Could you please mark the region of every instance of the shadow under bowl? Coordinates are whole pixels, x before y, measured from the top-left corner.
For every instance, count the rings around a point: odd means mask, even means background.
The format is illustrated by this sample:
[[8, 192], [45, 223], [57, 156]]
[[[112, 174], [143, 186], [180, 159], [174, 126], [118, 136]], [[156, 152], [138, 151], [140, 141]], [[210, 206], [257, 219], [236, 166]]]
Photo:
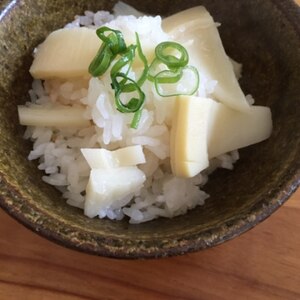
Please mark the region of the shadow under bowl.
[[161, 0], [153, 6], [153, 1], [125, 1], [138, 9], [151, 14], [168, 15], [195, 5], [204, 4], [218, 22], [222, 23], [220, 31], [227, 53], [236, 60], [243, 63], [243, 76], [241, 84], [245, 93], [251, 93], [256, 100], [256, 104], [269, 106], [272, 110], [274, 129], [271, 138], [264, 142], [240, 151], [241, 158], [236, 165], [234, 171], [219, 170], [212, 175], [204, 190], [211, 195], [204, 206], [195, 208], [185, 215], [170, 219], [158, 219], [141, 225], [130, 225], [126, 220], [117, 222], [109, 220], [91, 219], [84, 216], [81, 210], [68, 206], [56, 189], [46, 184], [41, 180], [42, 174], [37, 168], [36, 163], [28, 161], [27, 157], [32, 144], [22, 138], [24, 130], [19, 124], [17, 116], [17, 105], [25, 103], [28, 99], [28, 93], [32, 80], [28, 72], [32, 59], [32, 51], [50, 32], [62, 26], [73, 19], [74, 15], [81, 14], [86, 10], [110, 10], [116, 1], [68, 0], [55, 1], [31, 0], [22, 1], [2, 1], [0, 19], [0, 121], [0, 206], [23, 224], [41, 235], [68, 247], [86, 252], [104, 256], [124, 258], [135, 258], [158, 257], [176, 255], [213, 246], [239, 235], [262, 221], [282, 205], [299, 185], [300, 177], [299, 159], [300, 147], [300, 14], [299, 9], [293, 1], [272, 0], [228, 1], [207, 0], [199, 1]]

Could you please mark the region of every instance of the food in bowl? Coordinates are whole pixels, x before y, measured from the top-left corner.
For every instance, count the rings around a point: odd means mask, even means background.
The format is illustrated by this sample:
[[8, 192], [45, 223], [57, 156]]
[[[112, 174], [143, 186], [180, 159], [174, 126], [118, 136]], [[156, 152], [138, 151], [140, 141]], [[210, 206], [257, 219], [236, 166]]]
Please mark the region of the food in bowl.
[[50, 34], [36, 50], [30, 71], [35, 80], [29, 93], [32, 101], [18, 107], [20, 123], [27, 126], [25, 137], [34, 140], [33, 148], [28, 159], [39, 159], [38, 169], [45, 171], [44, 181], [57, 187], [63, 194], [68, 204], [81, 208], [87, 216], [120, 220], [127, 216], [130, 223], [140, 223], [159, 217], [173, 217], [184, 213], [198, 205], [203, 205], [208, 195], [201, 189], [208, 180], [208, 175], [218, 167], [231, 169], [238, 158], [237, 149], [262, 141], [271, 135], [272, 123], [270, 108], [252, 105], [253, 99], [250, 95], [245, 96], [237, 82], [241, 74], [241, 66], [226, 55], [214, 20], [204, 7], [198, 6], [163, 19], [159, 16], [145, 16], [125, 5], [129, 12], [126, 16], [117, 16], [119, 11], [123, 11], [124, 4], [120, 3], [115, 6], [115, 15], [102, 11], [96, 13], [88, 12], [76, 18], [74, 22]]

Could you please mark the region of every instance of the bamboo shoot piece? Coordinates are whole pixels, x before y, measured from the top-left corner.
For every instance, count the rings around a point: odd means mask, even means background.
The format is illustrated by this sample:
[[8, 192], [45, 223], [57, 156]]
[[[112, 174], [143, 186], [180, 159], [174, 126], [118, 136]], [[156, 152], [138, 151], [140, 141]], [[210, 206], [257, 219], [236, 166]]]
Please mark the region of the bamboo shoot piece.
[[247, 110], [249, 106], [244, 94], [241, 89], [234, 73], [232, 64], [223, 47], [216, 24], [211, 16], [203, 6], [198, 6], [165, 18], [162, 23], [163, 29], [176, 41], [184, 45], [188, 52], [190, 59], [189, 64], [194, 66], [199, 70], [201, 79], [201, 74], [211, 80], [215, 80], [218, 82], [212, 96], [216, 97], [216, 99], [234, 109], [241, 111]]
[[97, 52], [101, 44], [100, 38], [99, 40], [94, 29], [81, 27], [79, 28], [66, 28], [57, 30], [51, 33], [42, 44], [37, 47], [34, 60], [30, 70], [31, 75], [35, 78], [40, 79], [55, 78], [53, 77], [62, 78], [70, 78], [80, 76], [88, 76], [88, 69], [89, 65]]
[[92, 169], [109, 168], [114, 168], [128, 166], [134, 166], [138, 164], [141, 164], [146, 162], [142, 147], [141, 145], [136, 145], [134, 146], [125, 147], [114, 151], [110, 151], [105, 149], [95, 148], [82, 148], [81, 151], [89, 165]]
[[193, 177], [208, 166], [207, 141], [207, 127], [210, 108], [212, 100], [208, 99], [190, 96], [177, 96], [175, 104], [173, 118], [171, 133], [170, 148], [170, 153], [171, 165], [173, 174], [179, 177]]
[[272, 121], [271, 112], [268, 107], [258, 106], [252, 106], [245, 112], [239, 112], [228, 107], [211, 99], [191, 96], [178, 96], [176, 99], [171, 130], [170, 153], [172, 171], [174, 175], [181, 177], [193, 177], [199, 173], [208, 166], [208, 160], [222, 154], [260, 142], [266, 139], [271, 135], [272, 127]]
[[[90, 76], [88, 69], [90, 64], [96, 55], [102, 43], [96, 33], [95, 29], [80, 27], [78, 28], [65, 28], [54, 31], [46, 38], [44, 42], [37, 47], [34, 60], [30, 70], [31, 75], [35, 78], [39, 79], [58, 78], [70, 78], [84, 76]], [[167, 35], [165, 35], [161, 29], [161, 22], [160, 18], [143, 17], [132, 21], [137, 23], [132, 26], [121, 26], [125, 28], [120, 29], [118, 23], [112, 24], [112, 28], [121, 30], [127, 45], [136, 44], [135, 27], [136, 26], [143, 49], [143, 52], [149, 61], [153, 59], [155, 46], [163, 39], [167, 39]], [[143, 64], [136, 54], [137, 59], [134, 62], [134, 67], [137, 68], [143, 67]], [[159, 33], [149, 38], [149, 33], [156, 30]], [[149, 26], [149, 31], [145, 34], [145, 26]], [[157, 39], [154, 44], [152, 38]]]
[[84, 212], [88, 217], [93, 218], [99, 214], [99, 210], [104, 209], [110, 206], [115, 202], [119, 201], [128, 196], [133, 195], [140, 190], [146, 178], [144, 173], [136, 167], [127, 167], [104, 169], [92, 169], [90, 175], [89, 181], [86, 190], [86, 198]]
[[18, 113], [21, 126], [22, 125], [29, 126], [52, 127], [87, 127], [90, 125], [90, 121], [84, 118], [83, 116], [85, 109], [80, 107], [73, 107], [59, 106], [50, 108], [40, 107], [33, 106], [35, 107], [18, 106]]
[[207, 133], [208, 157], [212, 158], [224, 153], [245, 147], [262, 141], [270, 137], [272, 130], [272, 118], [270, 109], [268, 107], [258, 106], [252, 106], [245, 112], [240, 112], [233, 110], [222, 104], [213, 101], [211, 107], [208, 120]]

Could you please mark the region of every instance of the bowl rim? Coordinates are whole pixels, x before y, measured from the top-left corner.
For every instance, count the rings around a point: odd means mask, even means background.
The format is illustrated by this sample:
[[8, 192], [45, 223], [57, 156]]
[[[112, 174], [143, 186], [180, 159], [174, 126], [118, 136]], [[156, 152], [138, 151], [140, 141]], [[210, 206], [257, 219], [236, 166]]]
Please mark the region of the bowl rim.
[[[300, 185], [300, 163], [299, 161], [287, 172], [281, 185], [277, 190], [273, 192], [271, 204], [267, 205], [262, 201], [253, 206], [245, 216], [241, 217], [236, 217], [224, 224], [217, 226], [213, 229], [202, 232], [200, 236], [196, 233], [175, 240], [172, 238], [153, 245], [153, 241], [139, 240], [132, 241], [128, 240], [123, 240], [126, 243], [118, 246], [118, 241], [111, 238], [100, 237], [93, 233], [93, 243], [86, 241], [80, 240], [82, 237], [75, 227], [71, 231], [65, 232], [55, 232], [51, 230], [51, 226], [64, 226], [65, 222], [58, 223], [58, 220], [38, 209], [33, 205], [29, 204], [27, 208], [29, 213], [25, 214], [12, 204], [14, 200], [22, 198], [21, 193], [5, 179], [5, 175], [0, 171], [0, 190], [7, 190], [6, 194], [0, 194], [0, 207], [19, 222], [34, 232], [60, 245], [86, 253], [102, 256], [116, 258], [154, 258], [172, 256], [197, 251], [218, 245], [224, 242], [232, 239], [249, 230], [264, 220], [281, 207], [296, 190]], [[286, 17], [293, 26], [300, 39], [300, 25], [299, 21], [300, 13], [300, 7], [292, 0], [283, 1], [279, 0], [270, 0]], [[17, 3], [17, 1], [0, 1], [0, 16], [4, 16]], [[38, 227], [34, 220], [38, 217], [42, 225]]]
[[[7, 199], [0, 195], [0, 207], [20, 223], [35, 233], [62, 246], [85, 253], [112, 258], [134, 259], [141, 258], [157, 258], [174, 256], [206, 249], [230, 240], [248, 231], [266, 219], [284, 204], [297, 189], [300, 185], [300, 164], [299, 162], [289, 176], [278, 190], [274, 191], [272, 199], [279, 199], [270, 205], [267, 205], [262, 201], [253, 206], [249, 212], [244, 217], [236, 217], [225, 223], [210, 230], [203, 231], [200, 236], [197, 232], [179, 239], [167, 238], [164, 242], [152, 243], [156, 240], [122, 240], [122, 245], [118, 246], [120, 240], [109, 237], [99, 238], [96, 234], [92, 234], [94, 243], [82, 240], [81, 232], [76, 232], [76, 228], [71, 229], [66, 233], [54, 231], [48, 228], [52, 226], [58, 227], [64, 226], [64, 223], [59, 223], [58, 220], [40, 211], [33, 205], [28, 205], [29, 213], [25, 215], [17, 209], [9, 204], [10, 200], [15, 197], [19, 198], [23, 196], [16, 190], [10, 190], [10, 197]], [[42, 226], [37, 226], [34, 220], [38, 219]], [[8, 186], [13, 187], [8, 183], [4, 183], [4, 186]], [[0, 179], [3, 177], [0, 171]]]

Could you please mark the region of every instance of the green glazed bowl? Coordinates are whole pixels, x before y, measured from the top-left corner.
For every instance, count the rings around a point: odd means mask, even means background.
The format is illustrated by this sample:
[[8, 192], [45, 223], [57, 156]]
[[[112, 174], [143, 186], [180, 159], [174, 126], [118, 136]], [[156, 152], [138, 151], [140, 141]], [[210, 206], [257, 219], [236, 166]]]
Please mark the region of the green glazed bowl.
[[98, 255], [123, 258], [139, 258], [171, 256], [207, 248], [233, 238], [253, 227], [269, 216], [284, 203], [299, 185], [300, 179], [300, 10], [293, 1], [275, 0], [227, 1], [217, 0], [189, 1], [171, 0], [161, 0], [153, 5], [153, 1], [128, 0], [127, 2], [142, 11], [152, 14], [168, 15], [195, 5], [204, 4], [218, 22], [222, 23], [220, 31], [228, 54], [236, 60], [243, 63], [244, 76], [241, 81], [244, 92], [253, 94], [256, 103], [271, 107], [274, 124], [274, 130], [270, 139], [264, 142], [240, 151], [241, 158], [233, 171], [219, 170], [212, 177], [205, 189], [211, 196], [203, 207], [199, 207], [182, 216], [171, 219], [158, 219], [141, 225], [131, 225], [126, 221], [117, 222], [108, 220], [90, 219], [84, 216], [81, 210], [68, 206], [56, 189], [44, 183], [41, 179], [42, 173], [37, 168], [36, 163], [26, 160], [32, 144], [22, 138], [24, 128], [18, 124], [17, 105], [25, 103], [28, 99], [28, 91], [32, 80], [28, 71], [32, 61], [32, 51], [48, 34], [73, 19], [74, 15], [82, 14], [86, 9], [96, 11], [101, 9], [110, 10], [116, 1], [70, 0], [16, 0], [14, 1], [0, 1], [0, 142], [0, 204], [3, 209], [27, 227], [49, 239], [71, 248]]

